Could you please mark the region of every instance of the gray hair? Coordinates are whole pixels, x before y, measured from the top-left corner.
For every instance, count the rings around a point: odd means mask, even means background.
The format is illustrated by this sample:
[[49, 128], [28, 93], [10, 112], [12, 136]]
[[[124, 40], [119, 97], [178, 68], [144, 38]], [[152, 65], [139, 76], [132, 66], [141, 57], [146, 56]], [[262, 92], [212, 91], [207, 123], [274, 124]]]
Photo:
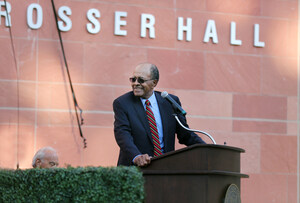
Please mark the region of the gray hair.
[[151, 64], [151, 66], [150, 70], [152, 79], [154, 79], [158, 81], [159, 81], [159, 72], [157, 66], [153, 64]]
[[51, 151], [56, 153], [56, 150], [54, 148], [47, 146], [48, 147], [44, 147], [38, 150], [34, 156], [32, 161], [32, 165], [35, 169], [36, 165], [36, 161], [37, 159], [42, 160], [43, 160], [43, 159], [45, 155], [46, 151]]

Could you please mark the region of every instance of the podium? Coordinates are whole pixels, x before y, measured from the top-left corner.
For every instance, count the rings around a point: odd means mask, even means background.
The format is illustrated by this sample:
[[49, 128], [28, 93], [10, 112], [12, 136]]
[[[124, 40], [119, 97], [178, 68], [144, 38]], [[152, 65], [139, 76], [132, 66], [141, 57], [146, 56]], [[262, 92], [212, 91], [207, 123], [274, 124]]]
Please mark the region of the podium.
[[[233, 196], [240, 196], [240, 179], [249, 177], [248, 175], [240, 173], [240, 153], [246, 152], [242, 149], [223, 145], [204, 144], [198, 144], [164, 154], [161, 156], [153, 158], [149, 166], [141, 168], [145, 181], [145, 202], [148, 203], [170, 202], [175, 203], [191, 203], [195, 202], [200, 203], [221, 203], [226, 202], [225, 199], [232, 198], [236, 198]], [[232, 185], [236, 187], [236, 191], [229, 191], [228, 188]]]

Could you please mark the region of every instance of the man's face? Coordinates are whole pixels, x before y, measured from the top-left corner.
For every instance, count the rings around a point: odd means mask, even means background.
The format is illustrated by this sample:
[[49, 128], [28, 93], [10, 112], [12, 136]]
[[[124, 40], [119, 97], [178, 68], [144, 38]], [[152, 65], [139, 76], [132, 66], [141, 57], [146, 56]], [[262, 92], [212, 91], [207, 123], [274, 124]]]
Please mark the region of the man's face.
[[[134, 95], [138, 97], [143, 97], [141, 98], [147, 99], [152, 95], [154, 88], [157, 84], [157, 80], [152, 80], [151, 75], [151, 65], [147, 64], [140, 64], [142, 65], [138, 65], [133, 73], [133, 74], [132, 78], [136, 78], [135, 79], [134, 83], [132, 80], [131, 84], [133, 91]], [[143, 83], [139, 83], [138, 80], [139, 78], [143, 80], [145, 81]]]
[[38, 168], [54, 168], [58, 166], [58, 157], [56, 153], [55, 152], [47, 151], [45, 154], [44, 158], [42, 159], [37, 159], [36, 164]]

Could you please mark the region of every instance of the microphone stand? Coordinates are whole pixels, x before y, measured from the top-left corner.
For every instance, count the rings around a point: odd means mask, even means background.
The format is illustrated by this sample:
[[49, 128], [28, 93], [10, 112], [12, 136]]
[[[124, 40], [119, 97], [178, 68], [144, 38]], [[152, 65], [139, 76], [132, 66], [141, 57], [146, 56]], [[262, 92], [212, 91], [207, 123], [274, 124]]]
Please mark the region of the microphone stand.
[[207, 136], [212, 140], [213, 144], [217, 144], [216, 143], [213, 137], [207, 133], [206, 132], [192, 129], [190, 129], [184, 126], [180, 121], [177, 115], [178, 114], [173, 114], [175, 118], [182, 128], [183, 128], [188, 131], [195, 132], [197, 132], [203, 134]]

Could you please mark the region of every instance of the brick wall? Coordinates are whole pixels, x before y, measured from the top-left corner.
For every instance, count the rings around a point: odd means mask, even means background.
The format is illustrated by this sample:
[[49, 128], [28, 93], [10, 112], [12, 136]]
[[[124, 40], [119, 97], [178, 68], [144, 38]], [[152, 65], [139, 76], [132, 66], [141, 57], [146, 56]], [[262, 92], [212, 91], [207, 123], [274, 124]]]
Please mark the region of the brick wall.
[[[8, 27], [5, 26], [5, 17], [1, 15], [0, 36], [0, 167], [15, 168], [18, 161], [21, 168], [29, 168], [35, 151], [44, 146], [50, 145], [58, 150], [61, 166], [115, 166], [118, 155], [118, 147], [114, 140], [112, 102], [118, 96], [130, 90], [129, 78], [136, 64], [147, 61], [154, 63], [158, 66], [161, 76], [157, 89], [178, 95], [184, 108], [188, 113], [187, 118], [191, 128], [207, 131], [214, 137], [217, 143], [240, 147], [247, 151], [242, 156], [242, 173], [250, 174], [250, 179], [242, 179], [242, 202], [260, 202], [297, 202], [299, 170], [297, 163], [299, 159], [299, 87], [298, 46], [298, 0], [202, 0], [105, 0], [101, 1], [73, 0], [54, 1], [57, 9], [64, 5], [71, 9], [72, 29], [62, 34], [66, 55], [75, 92], [80, 106], [83, 110], [84, 124], [81, 129], [87, 140], [87, 149], [83, 149], [82, 140], [79, 135], [70, 91], [52, 11], [51, 1], [28, 0], [24, 1], [10, 0], [11, 10], [12, 32], [19, 76], [14, 61]], [[27, 7], [35, 2], [43, 9], [43, 23], [39, 29], [31, 29], [27, 24]], [[177, 17], [192, 18], [192, 41], [186, 41], [186, 34], [183, 35], [184, 40], [177, 40]], [[87, 32], [87, 11], [92, 8], [98, 9], [100, 14], [101, 31], [95, 35]], [[152, 14], [155, 18], [155, 38], [149, 38], [149, 31], [144, 39], [140, 35], [142, 14]], [[127, 31], [127, 36], [114, 36], [114, 16], [116, 11], [127, 11], [126, 25], [120, 28]], [[203, 41], [208, 20], [214, 20], [217, 28], [218, 43]], [[236, 22], [236, 38], [243, 41], [241, 46], [230, 45], [230, 22]], [[253, 47], [254, 33], [254, 24], [260, 24], [260, 40], [265, 42], [265, 47]], [[37, 19], [34, 11], [33, 22]], [[184, 147], [177, 144], [177, 148]]]

